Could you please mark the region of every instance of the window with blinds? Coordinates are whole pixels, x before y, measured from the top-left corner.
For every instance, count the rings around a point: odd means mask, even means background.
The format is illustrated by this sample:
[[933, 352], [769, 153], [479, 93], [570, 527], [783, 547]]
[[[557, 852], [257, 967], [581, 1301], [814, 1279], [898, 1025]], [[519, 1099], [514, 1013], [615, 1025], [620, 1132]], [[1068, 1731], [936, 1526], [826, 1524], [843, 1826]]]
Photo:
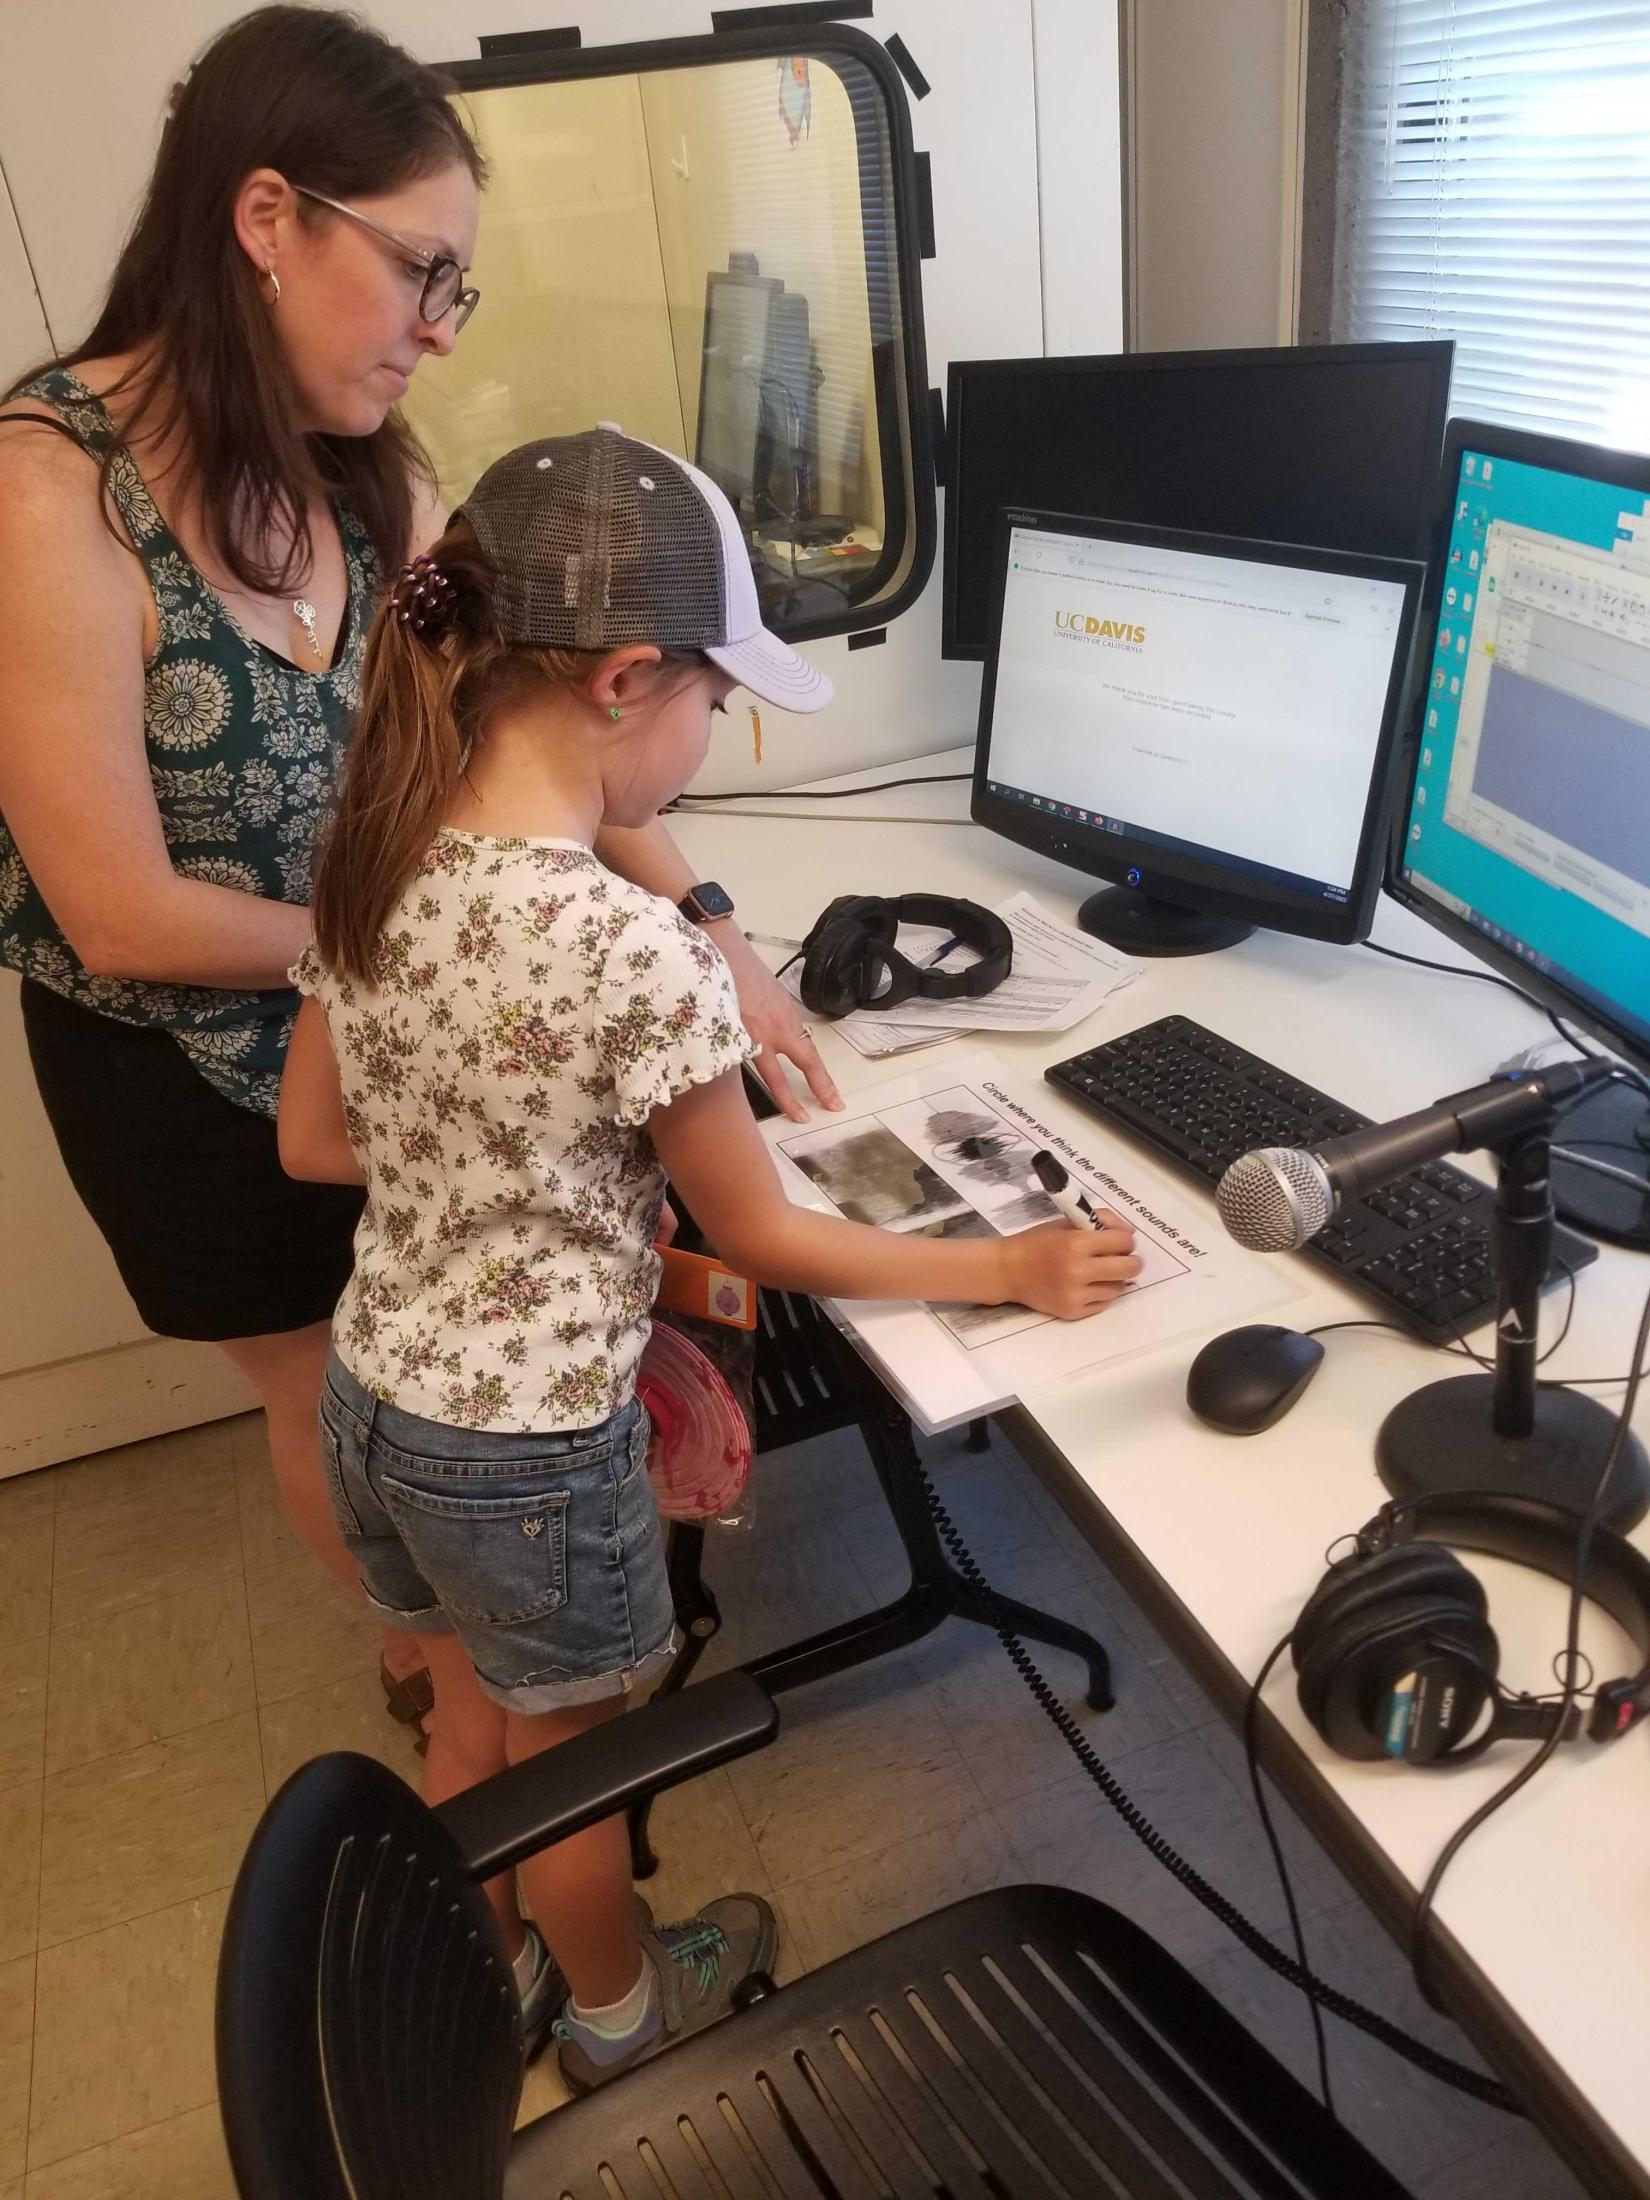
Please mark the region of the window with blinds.
[[1452, 336], [1458, 344], [1451, 411], [1640, 450], [1650, 449], [1650, 7], [1645, 0], [1357, 0], [1345, 16], [1333, 330], [1344, 341]]

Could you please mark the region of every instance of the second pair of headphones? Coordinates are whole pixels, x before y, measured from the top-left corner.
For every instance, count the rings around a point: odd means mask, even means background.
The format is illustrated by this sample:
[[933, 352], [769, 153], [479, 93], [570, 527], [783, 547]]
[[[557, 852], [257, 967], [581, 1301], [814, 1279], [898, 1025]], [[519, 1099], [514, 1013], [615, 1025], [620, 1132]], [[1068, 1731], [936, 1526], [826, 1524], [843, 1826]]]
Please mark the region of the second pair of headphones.
[[[1003, 982], [1012, 967], [1013, 938], [1003, 918], [969, 900], [916, 892], [895, 898], [865, 895], [839, 896], [828, 905], [803, 942], [800, 992], [806, 1010], [828, 1020], [842, 1017], [859, 1008], [891, 1009], [915, 997], [943, 1000], [981, 997]], [[976, 950], [978, 961], [952, 972], [918, 966], [895, 945], [900, 924], [942, 926], [958, 943]]]
[[[1506, 1692], [1498, 1680], [1499, 1650], [1483, 1585], [1446, 1544], [1506, 1559], [1571, 1582], [1582, 1516], [1563, 1507], [1513, 1495], [1441, 1493], [1387, 1506], [1356, 1535], [1356, 1550], [1325, 1573], [1295, 1623], [1292, 1645], [1299, 1703], [1310, 1724], [1331, 1748], [1351, 1759], [1459, 1764], [1501, 1738], [1570, 1739], [1581, 1726], [1578, 1709]], [[1625, 1732], [1650, 1710], [1650, 1561], [1620, 1535], [1600, 1525], [1593, 1533], [1583, 1588], [1632, 1638], [1641, 1661], [1639, 1671], [1595, 1688], [1585, 1730], [1600, 1743]]]

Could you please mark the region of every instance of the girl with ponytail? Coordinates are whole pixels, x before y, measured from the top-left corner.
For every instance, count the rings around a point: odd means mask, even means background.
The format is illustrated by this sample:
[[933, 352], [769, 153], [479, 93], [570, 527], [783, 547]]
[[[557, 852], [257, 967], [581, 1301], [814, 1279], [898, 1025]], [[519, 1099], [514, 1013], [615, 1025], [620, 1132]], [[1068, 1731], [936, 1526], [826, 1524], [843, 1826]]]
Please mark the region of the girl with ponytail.
[[[704, 760], [713, 713], [737, 684], [792, 711], [822, 708], [830, 683], [763, 628], [736, 518], [710, 480], [664, 452], [606, 429], [524, 446], [489, 469], [426, 558], [407, 564], [369, 642], [359, 722], [315, 889], [313, 943], [292, 975], [304, 994], [279, 1103], [280, 1153], [294, 1175], [366, 1188], [354, 1273], [337, 1310], [320, 1414], [337, 1522], [379, 1615], [417, 1636], [436, 1689], [422, 1792], [433, 1803], [612, 1714], [671, 1658], [676, 1636], [635, 1380], [659, 1269], [654, 1251], [668, 1171], [721, 1258], [756, 1280], [829, 1295], [1024, 1302], [1067, 1319], [1099, 1308], [1137, 1271], [1129, 1232], [1056, 1225], [991, 1242], [898, 1236], [791, 1207], [751, 1115], [738, 1072], [753, 1055], [724, 958], [681, 912], [602, 865], [597, 836], [646, 830]], [[490, 1888], [531, 2034], [553, 2024], [569, 2084], [583, 2090], [724, 2011], [740, 1979], [773, 1963], [775, 1921], [759, 1896], [728, 1895], [679, 1927], [637, 1920], [624, 1819], [616, 1817], [534, 1858], [520, 1873], [537, 1930], [524, 1931], [508, 1882]]]

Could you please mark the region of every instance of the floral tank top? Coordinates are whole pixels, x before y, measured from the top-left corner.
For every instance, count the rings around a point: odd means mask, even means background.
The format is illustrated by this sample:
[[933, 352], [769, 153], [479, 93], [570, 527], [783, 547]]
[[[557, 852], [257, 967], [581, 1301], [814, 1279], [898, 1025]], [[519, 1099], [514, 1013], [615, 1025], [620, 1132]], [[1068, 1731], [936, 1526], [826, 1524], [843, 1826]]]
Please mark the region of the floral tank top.
[[[261, 897], [307, 906], [317, 831], [330, 803], [338, 759], [359, 698], [361, 654], [382, 578], [366, 531], [343, 505], [335, 506], [349, 581], [344, 626], [334, 665], [309, 673], [244, 634], [170, 533], [129, 453], [121, 450], [109, 474], [110, 497], [146, 572], [158, 613], [159, 643], [145, 670], [144, 731], [151, 781], [173, 867], [184, 876]], [[241, 1106], [272, 1117], [298, 999], [292, 988], [240, 991], [94, 975], [86, 970], [56, 925], [0, 816], [0, 961], [65, 997], [122, 1023], [166, 1030], [214, 1087]], [[15, 394], [45, 403], [89, 454], [101, 459], [115, 432], [105, 406], [70, 372], [52, 369]]]

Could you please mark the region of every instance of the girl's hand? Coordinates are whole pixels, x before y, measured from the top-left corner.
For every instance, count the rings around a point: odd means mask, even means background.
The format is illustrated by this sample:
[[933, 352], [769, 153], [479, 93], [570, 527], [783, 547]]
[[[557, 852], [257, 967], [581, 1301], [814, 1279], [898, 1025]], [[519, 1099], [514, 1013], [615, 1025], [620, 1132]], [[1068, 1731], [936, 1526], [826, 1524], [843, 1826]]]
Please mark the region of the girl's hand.
[[667, 1198], [662, 1204], [654, 1240], [654, 1247], [661, 1250], [670, 1246], [678, 1232], [679, 1218]]
[[1003, 1246], [1006, 1297], [1060, 1320], [1077, 1320], [1099, 1310], [1118, 1296], [1126, 1284], [1140, 1273], [1143, 1263], [1133, 1250], [1136, 1235], [1131, 1227], [1111, 1217], [1104, 1228], [1080, 1227], [1064, 1220], [1052, 1221], [1006, 1239]]
[[787, 1058], [801, 1073], [814, 1098], [829, 1110], [841, 1109], [842, 1099], [821, 1059], [797, 1001], [786, 990], [731, 921], [709, 925], [707, 935], [724, 956], [733, 979], [743, 1023], [758, 1049], [752, 1068], [786, 1116], [799, 1124], [808, 1121], [808, 1111], [789, 1083], [781, 1058]]

